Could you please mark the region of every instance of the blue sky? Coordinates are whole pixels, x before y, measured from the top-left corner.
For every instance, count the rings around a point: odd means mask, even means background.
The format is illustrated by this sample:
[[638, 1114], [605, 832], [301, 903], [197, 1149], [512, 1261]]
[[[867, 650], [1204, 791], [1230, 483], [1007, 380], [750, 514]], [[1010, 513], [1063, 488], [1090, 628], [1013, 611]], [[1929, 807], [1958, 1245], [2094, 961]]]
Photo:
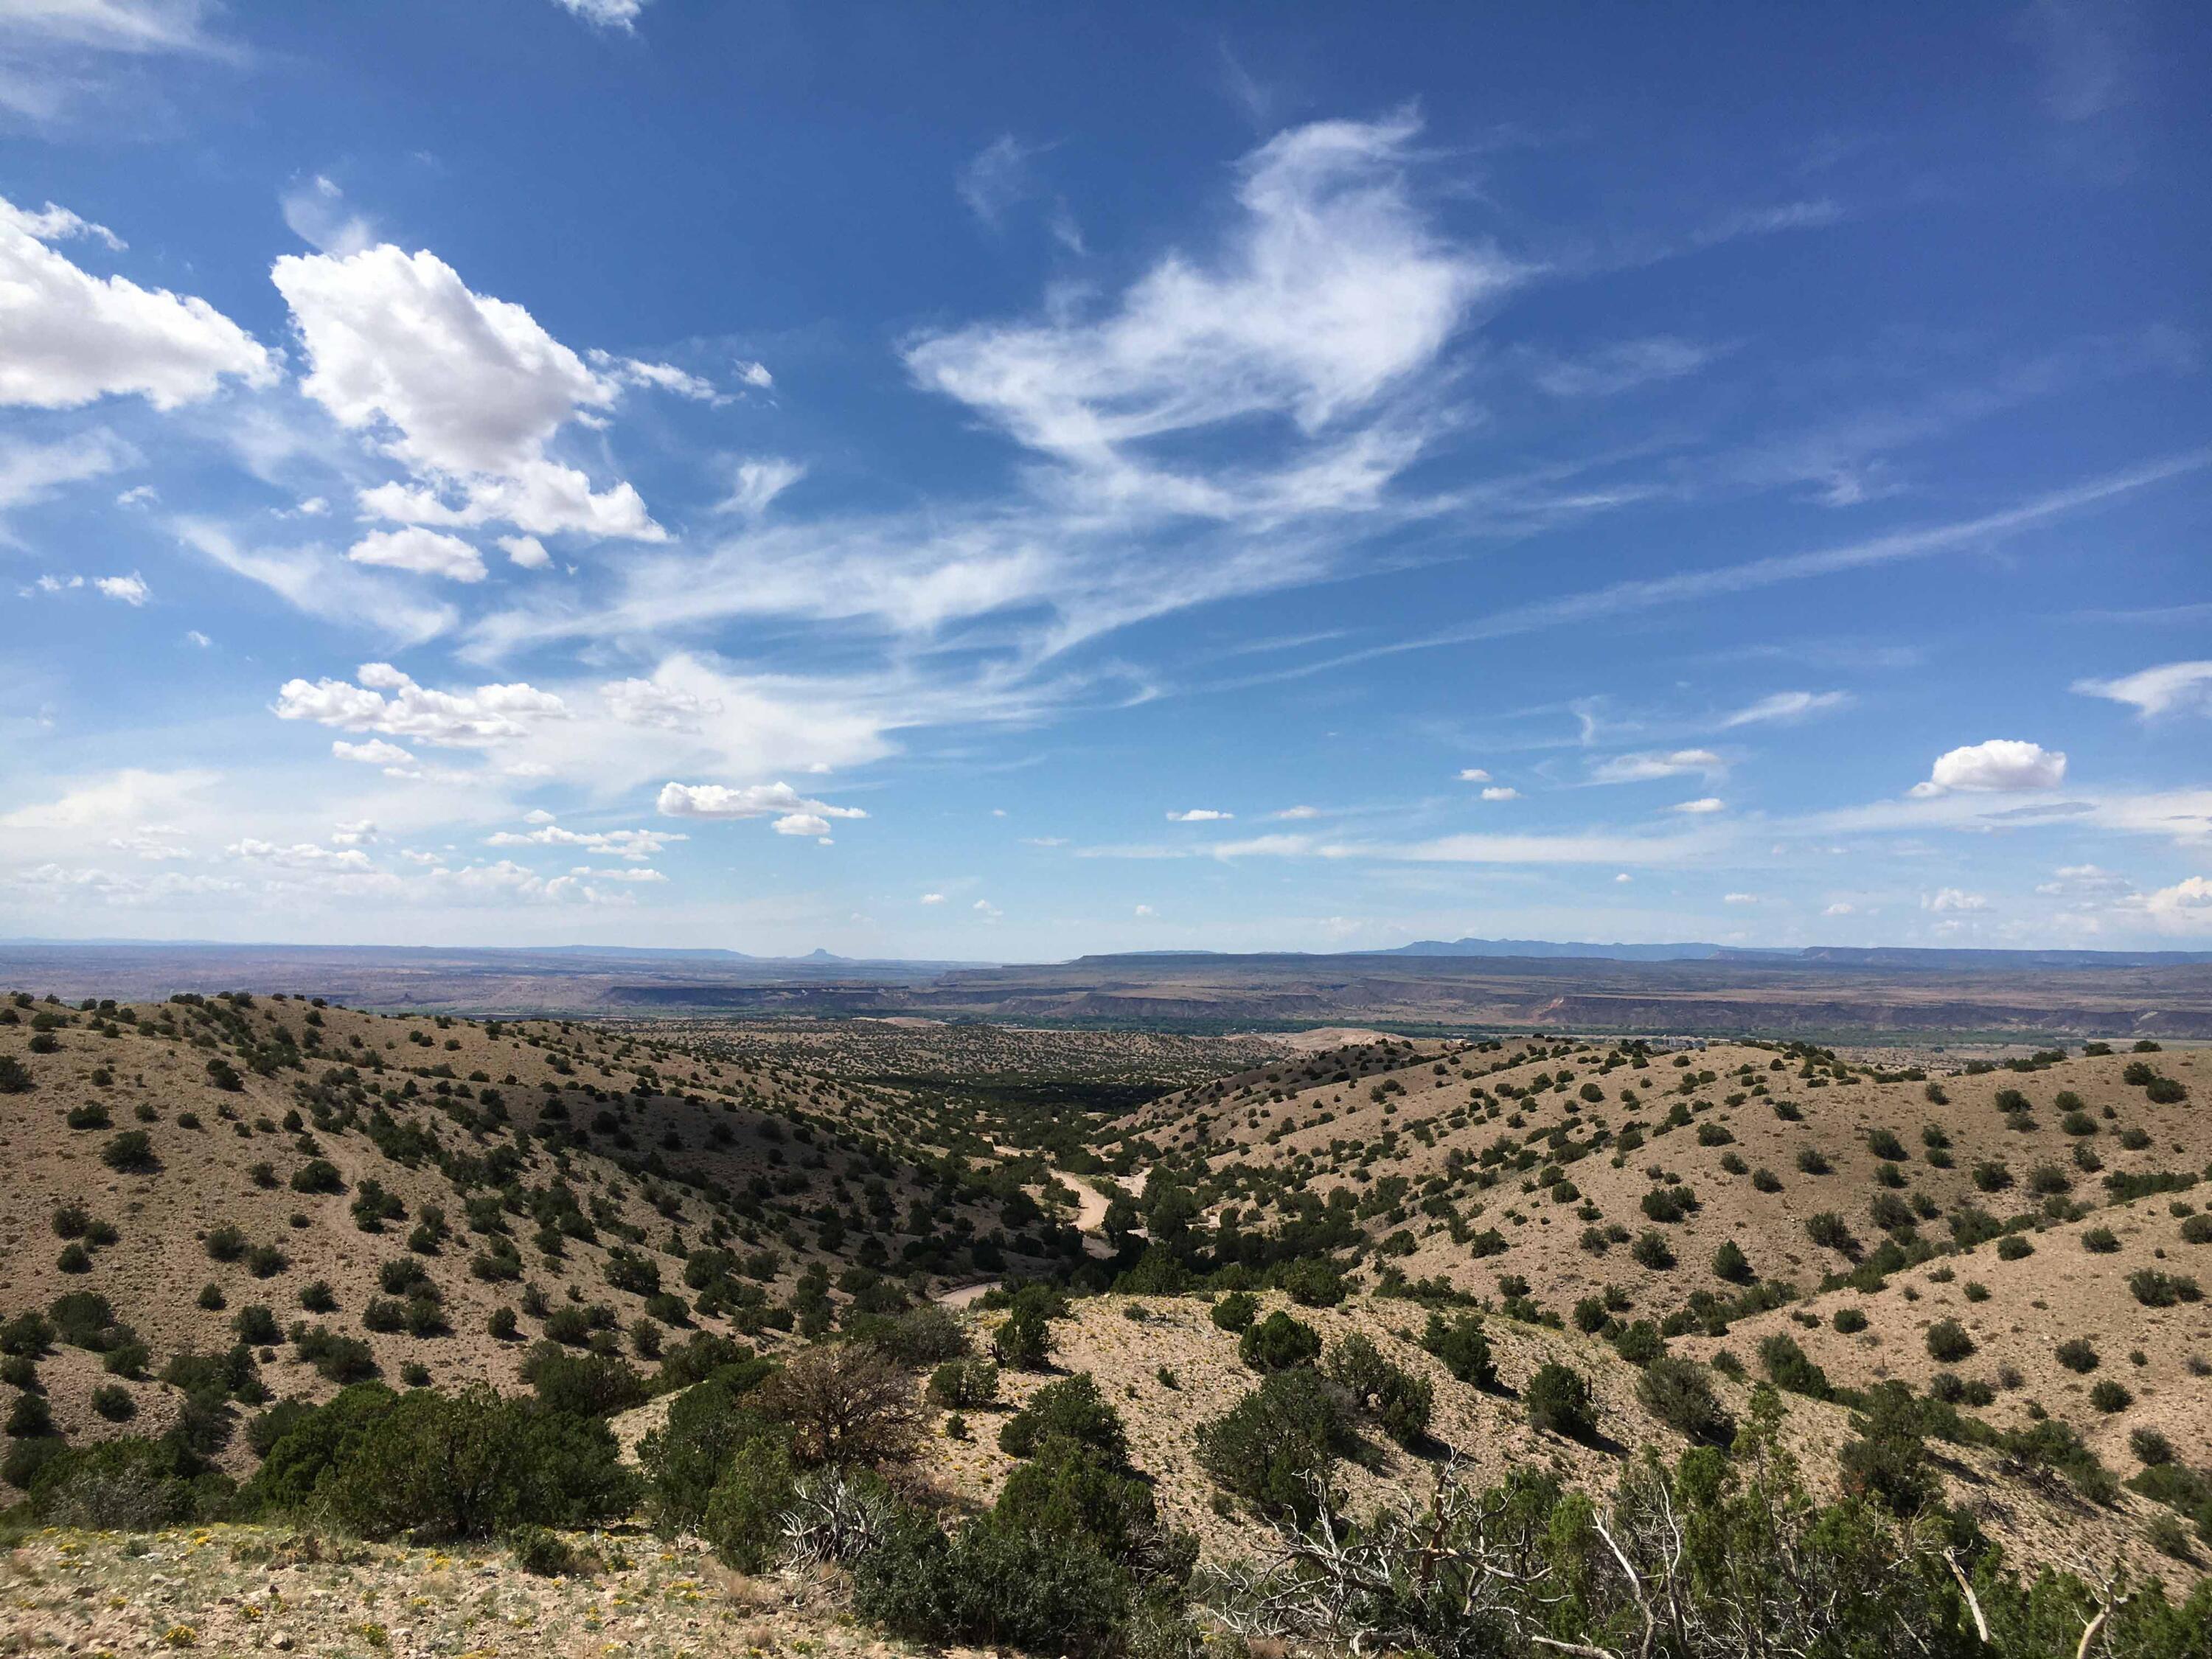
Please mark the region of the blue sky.
[[0, 934], [488, 944], [593, 941], [1012, 960], [1114, 949], [1358, 949], [1427, 936], [2212, 948], [2212, 40], [2188, 4], [1806, 8], [786, 5], [611, 0], [311, 6], [155, 0], [0, 1]]

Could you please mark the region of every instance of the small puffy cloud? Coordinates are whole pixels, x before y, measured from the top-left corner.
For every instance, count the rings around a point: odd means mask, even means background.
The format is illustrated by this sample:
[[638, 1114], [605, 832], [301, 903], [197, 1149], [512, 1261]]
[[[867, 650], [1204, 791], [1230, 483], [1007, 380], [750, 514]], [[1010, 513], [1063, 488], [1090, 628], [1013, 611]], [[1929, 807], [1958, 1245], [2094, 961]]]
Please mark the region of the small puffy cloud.
[[1303, 821], [1318, 818], [1321, 815], [1319, 809], [1308, 805], [1297, 805], [1280, 811], [1272, 815], [1277, 820], [1293, 821]]
[[150, 589], [141, 575], [134, 572], [131, 574], [97, 578], [92, 585], [102, 595], [135, 607], [143, 607], [150, 597]]
[[1921, 907], [1936, 914], [1983, 912], [1990, 908], [1986, 896], [1953, 887], [1944, 887], [1931, 894], [1923, 896]]
[[2081, 679], [2073, 684], [2074, 691], [2131, 705], [2144, 719], [2176, 712], [2212, 714], [2212, 660], [2192, 660], [2158, 665], [2114, 679]]
[[500, 831], [486, 838], [486, 845], [502, 848], [532, 846], [561, 847], [606, 854], [635, 862], [660, 854], [666, 842], [689, 839], [684, 835], [659, 830], [620, 830], [601, 832], [577, 832], [549, 823], [527, 832]]
[[541, 569], [548, 567], [551, 562], [550, 555], [538, 538], [529, 535], [515, 535], [498, 538], [496, 543], [507, 554], [514, 565], [526, 569]]
[[1601, 784], [1627, 783], [1656, 780], [1692, 774], [1715, 775], [1727, 769], [1725, 762], [1714, 751], [1698, 747], [1663, 752], [1636, 753], [1613, 757], [1594, 766], [1589, 772], [1590, 781]]
[[141, 287], [120, 276], [94, 277], [47, 244], [73, 235], [93, 235], [113, 244], [110, 234], [51, 204], [42, 212], [28, 211], [0, 198], [0, 404], [64, 410], [115, 395], [141, 395], [157, 409], [169, 410], [214, 396], [225, 377], [262, 386], [276, 380], [276, 369], [268, 352], [246, 332], [201, 299]]
[[825, 838], [830, 835], [830, 826], [824, 817], [811, 812], [795, 812], [775, 819], [771, 826], [775, 834], [787, 836], [811, 836]]
[[1724, 895], [1723, 901], [1724, 904], [1734, 906], [1747, 906], [1756, 905], [1761, 902], [1759, 896], [1745, 892], [1730, 892]]
[[2063, 781], [2068, 760], [2063, 751], [2047, 750], [2036, 743], [2020, 740], [1994, 739], [1948, 750], [1936, 761], [1929, 779], [1913, 787], [1911, 794], [1925, 799], [1955, 791], [1989, 793], [2014, 793], [2057, 788]]
[[184, 637], [185, 641], [200, 649], [206, 649], [211, 647], [213, 642], [211, 637], [198, 629], [187, 630]]
[[340, 847], [353, 847], [373, 842], [378, 838], [375, 821], [364, 819], [342, 823], [335, 826], [330, 839], [333, 845]]
[[918, 902], [926, 906], [939, 905], [945, 902], [945, 896], [940, 892], [927, 892], [920, 896]]
[[629, 867], [594, 868], [587, 865], [573, 867], [569, 873], [574, 877], [636, 884], [666, 883], [667, 878], [661, 872], [647, 867]]
[[1166, 814], [1168, 821], [1183, 823], [1200, 823], [1231, 820], [1235, 815], [1231, 812], [1211, 809], [1194, 808], [1180, 811], [1170, 811]]
[[1627, 884], [1632, 882], [1633, 878], [1630, 873], [1624, 872], [1617, 874], [1612, 878], [1616, 884]]
[[2194, 875], [2175, 884], [2148, 894], [2142, 902], [2142, 908], [2162, 930], [2172, 932], [2212, 931], [2212, 878]]
[[1489, 781], [1492, 776], [1486, 769], [1471, 767], [1461, 769], [1457, 775], [1458, 781], [1464, 782], [1481, 783]]
[[648, 0], [555, 0], [555, 3], [572, 15], [594, 26], [629, 32], [633, 30]]
[[2053, 880], [2038, 885], [2035, 890], [2041, 896], [2091, 897], [2118, 896], [2132, 890], [2131, 882], [2091, 862], [2080, 865], [2060, 866], [2052, 872]]
[[339, 626], [374, 628], [404, 645], [416, 645], [452, 628], [458, 616], [451, 605], [418, 598], [413, 584], [398, 580], [349, 562], [324, 548], [257, 549], [241, 546], [219, 526], [204, 521], [182, 520], [176, 526], [185, 544], [231, 573], [262, 585], [301, 611]]
[[388, 664], [369, 663], [357, 670], [359, 684], [325, 678], [313, 683], [295, 678], [280, 688], [275, 711], [281, 719], [306, 720], [345, 730], [375, 732], [456, 748], [485, 746], [523, 738], [538, 722], [568, 719], [568, 710], [558, 696], [522, 683], [484, 685], [466, 692], [444, 692], [425, 688]]
[[760, 362], [740, 359], [733, 365], [739, 379], [749, 386], [760, 390], [769, 390], [774, 386], [774, 377], [769, 369]]
[[1704, 815], [1719, 812], [1725, 809], [1725, 802], [1719, 798], [1708, 796], [1676, 803], [1670, 810], [1676, 812], [1692, 815]]
[[1139, 903], [1134, 907], [1133, 915], [1139, 918], [1151, 918], [1158, 914], [1151, 904]]
[[1826, 907], [1822, 913], [1826, 916], [1838, 917], [1855, 914], [1856, 907], [1848, 902], [1837, 901]]
[[1003, 915], [1003, 910], [988, 900], [978, 898], [971, 906], [971, 909], [986, 921], [995, 921]]
[[1484, 801], [1502, 802], [1513, 800], [1519, 798], [1519, 793], [1516, 788], [1508, 786], [1494, 786], [1482, 788], [1480, 798]]
[[476, 548], [455, 537], [413, 526], [397, 530], [372, 532], [353, 545], [345, 555], [351, 562], [400, 569], [466, 583], [478, 582], [485, 579], [486, 568]]
[[[826, 819], [863, 819], [868, 815], [860, 808], [837, 806], [804, 796], [782, 781], [735, 787], [714, 784], [685, 785], [672, 781], [665, 785], [656, 799], [657, 811], [664, 816], [734, 820], [774, 817], [779, 834], [819, 835], [828, 832]], [[805, 827], [784, 828], [803, 818]]]
[[404, 765], [413, 763], [416, 757], [410, 750], [380, 738], [372, 738], [365, 742], [355, 743], [342, 739], [332, 740], [331, 751], [334, 757], [361, 763], [384, 766]]
[[739, 462], [734, 471], [731, 492], [714, 506], [715, 512], [755, 517], [764, 512], [775, 499], [805, 477], [806, 470], [804, 465], [779, 457], [749, 458]]
[[1756, 724], [1791, 721], [1840, 707], [1850, 702], [1848, 694], [1839, 691], [1814, 692], [1796, 690], [1778, 693], [1759, 700], [1724, 717], [1719, 723], [1723, 730]]
[[234, 859], [289, 870], [343, 872], [367, 872], [374, 868], [367, 854], [357, 848], [334, 849], [307, 842], [286, 846], [248, 837], [225, 848], [227, 854]]
[[362, 493], [365, 510], [406, 523], [457, 527], [501, 519], [531, 534], [567, 530], [602, 536], [659, 540], [664, 535], [627, 482], [595, 494], [584, 474], [550, 459], [545, 447], [562, 425], [617, 401], [621, 382], [595, 372], [518, 305], [472, 292], [453, 268], [426, 250], [410, 255], [386, 243], [343, 257], [321, 254], [279, 258], [270, 276], [289, 306], [310, 368], [301, 388], [346, 428], [376, 433], [387, 451], [428, 483], [420, 489], [390, 483]]

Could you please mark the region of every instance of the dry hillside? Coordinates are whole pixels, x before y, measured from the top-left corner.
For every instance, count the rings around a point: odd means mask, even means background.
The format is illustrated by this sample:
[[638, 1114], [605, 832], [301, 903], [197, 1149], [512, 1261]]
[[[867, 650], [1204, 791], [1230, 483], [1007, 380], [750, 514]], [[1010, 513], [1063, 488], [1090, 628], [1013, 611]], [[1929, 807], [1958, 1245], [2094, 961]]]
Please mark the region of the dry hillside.
[[[48, 1310], [64, 1296], [93, 1310], [93, 1346], [63, 1342], [40, 1371], [57, 1427], [72, 1437], [161, 1431], [178, 1402], [159, 1377], [176, 1354], [226, 1351], [257, 1308], [285, 1331], [302, 1321], [368, 1345], [368, 1363], [389, 1379], [512, 1383], [529, 1340], [542, 1334], [623, 1352], [642, 1363], [699, 1329], [774, 1340], [891, 1279], [908, 1291], [1051, 1260], [1075, 1238], [1039, 1213], [1041, 1164], [999, 1158], [971, 1136], [972, 1163], [921, 1137], [941, 1131], [895, 1091], [683, 1052], [643, 1033], [544, 1021], [507, 1024], [364, 1014], [282, 996], [70, 1008], [19, 994], [0, 1006], [1, 1318]], [[338, 1382], [261, 1335], [263, 1383], [279, 1395], [323, 1398]], [[129, 1394], [131, 1416], [102, 1416], [91, 1403], [101, 1387]], [[510, 1336], [491, 1334], [501, 1310], [515, 1318]]]

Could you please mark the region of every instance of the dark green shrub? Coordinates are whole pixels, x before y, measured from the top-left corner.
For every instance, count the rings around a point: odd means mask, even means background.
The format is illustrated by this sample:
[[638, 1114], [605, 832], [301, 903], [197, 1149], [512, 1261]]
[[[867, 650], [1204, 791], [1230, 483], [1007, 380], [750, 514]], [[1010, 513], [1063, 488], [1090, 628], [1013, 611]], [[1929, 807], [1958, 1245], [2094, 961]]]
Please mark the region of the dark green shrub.
[[2120, 1241], [2110, 1227], [2099, 1226], [2086, 1230], [2080, 1237], [2083, 1249], [2090, 1253], [2101, 1254], [2117, 1253], [2121, 1249]]
[[994, 1403], [999, 1395], [1000, 1376], [996, 1363], [986, 1358], [977, 1356], [947, 1360], [933, 1372], [927, 1391], [930, 1402], [942, 1408], [964, 1410]]
[[141, 1129], [120, 1133], [112, 1137], [104, 1144], [100, 1154], [101, 1161], [111, 1169], [124, 1173], [146, 1172], [158, 1167], [158, 1162], [153, 1152], [149, 1134]]
[[2201, 1288], [2194, 1279], [2185, 1275], [2172, 1274], [2146, 1267], [2130, 1273], [2127, 1283], [2131, 1294], [2144, 1306], [2156, 1308], [2169, 1307], [2179, 1303], [2196, 1303], [2202, 1298]]
[[1972, 1356], [1977, 1346], [1963, 1326], [1955, 1320], [1947, 1318], [1933, 1323], [1926, 1333], [1925, 1342], [1928, 1352], [1941, 1364], [1954, 1364]]
[[1322, 1366], [1322, 1373], [1342, 1389], [1356, 1411], [1375, 1421], [1395, 1442], [1411, 1447], [1425, 1440], [1434, 1409], [1432, 1385], [1385, 1358], [1369, 1338], [1356, 1334], [1347, 1337], [1328, 1353]]
[[547, 1343], [533, 1348], [521, 1369], [522, 1380], [532, 1387], [538, 1401], [547, 1409], [584, 1418], [605, 1417], [642, 1403], [647, 1395], [644, 1382], [634, 1367], [621, 1358], [592, 1354], [574, 1355]]
[[1211, 1321], [1219, 1329], [1239, 1334], [1251, 1327], [1256, 1318], [1260, 1304], [1256, 1297], [1247, 1292], [1233, 1291], [1223, 1297], [1212, 1305], [1210, 1315]]
[[240, 1310], [233, 1317], [232, 1326], [240, 1340], [256, 1346], [273, 1346], [283, 1340], [283, 1333], [272, 1310], [263, 1304], [250, 1304]]
[[1243, 1364], [1262, 1373], [1279, 1372], [1313, 1361], [1322, 1352], [1322, 1340], [1313, 1328], [1279, 1310], [1247, 1329], [1239, 1340], [1238, 1352]]
[[1851, 1419], [1861, 1437], [1845, 1443], [1838, 1459], [1845, 1492], [1869, 1498], [1901, 1519], [1911, 1519], [1938, 1500], [1941, 1492], [1927, 1467], [1922, 1408], [1905, 1385], [1893, 1381], [1881, 1383], [1868, 1392], [1863, 1412]]
[[1655, 1417], [1689, 1439], [1725, 1447], [1734, 1440], [1736, 1424], [1718, 1401], [1705, 1368], [1690, 1361], [1662, 1356], [1651, 1359], [1644, 1367], [1638, 1384], [1638, 1402]]
[[1857, 1243], [1843, 1218], [1834, 1212], [1820, 1212], [1808, 1218], [1804, 1224], [1807, 1234], [1815, 1245], [1848, 1255], [1858, 1249]]
[[914, 1516], [897, 1527], [884, 1545], [860, 1556], [854, 1564], [854, 1604], [860, 1616], [907, 1640], [940, 1646], [954, 1644], [1081, 1656], [1106, 1653], [1115, 1647], [1130, 1611], [1128, 1576], [1091, 1540], [971, 1522], [950, 1537], [933, 1523]]
[[[781, 1461], [782, 1486], [787, 1489], [790, 1479], [787, 1432], [751, 1407], [744, 1398], [758, 1382], [752, 1367], [732, 1366], [688, 1388], [672, 1401], [664, 1425], [647, 1433], [639, 1443], [638, 1460], [648, 1482], [648, 1513], [655, 1529], [665, 1535], [702, 1531], [711, 1498], [734, 1458], [757, 1442], [772, 1443]], [[735, 1510], [724, 1519], [732, 1528], [739, 1525]]]
[[1281, 1285], [1295, 1303], [1304, 1307], [1333, 1307], [1343, 1302], [1349, 1291], [1340, 1271], [1328, 1258], [1304, 1257], [1293, 1263], [1280, 1274]]
[[406, 1395], [370, 1425], [343, 1466], [333, 1472], [328, 1489], [335, 1511], [347, 1524], [372, 1539], [408, 1534], [428, 1540], [481, 1540], [521, 1525], [577, 1526], [623, 1514], [636, 1498], [636, 1481], [619, 1462], [616, 1443], [604, 1425], [501, 1397], [481, 1385], [453, 1396], [423, 1389]]
[[1818, 1399], [1829, 1399], [1832, 1390], [1822, 1368], [1811, 1361], [1796, 1341], [1786, 1334], [1778, 1333], [1761, 1339], [1757, 1352], [1761, 1366], [1778, 1388]]
[[135, 1398], [130, 1391], [118, 1384], [103, 1384], [93, 1389], [90, 1402], [95, 1413], [104, 1419], [114, 1422], [126, 1421], [135, 1416], [137, 1409]]
[[2101, 1379], [2091, 1387], [2088, 1398], [2093, 1407], [2102, 1413], [2112, 1414], [2124, 1411], [2134, 1402], [2132, 1394], [2124, 1385], [2113, 1379]]
[[2062, 1365], [2078, 1373], [2085, 1374], [2097, 1368], [2100, 1358], [2093, 1345], [2085, 1338], [2063, 1340], [2054, 1349], [2055, 1356]]
[[[781, 1539], [780, 1519], [795, 1494], [796, 1479], [787, 1439], [763, 1423], [769, 1431], [746, 1434], [734, 1441], [703, 1504], [696, 1528], [726, 1565], [741, 1572], [757, 1574], [768, 1570]], [[741, 1423], [751, 1414], [743, 1413], [732, 1422]]]
[[1597, 1425], [1589, 1382], [1576, 1371], [1555, 1362], [1548, 1362], [1535, 1372], [1522, 1392], [1530, 1425], [1572, 1439], [1587, 1440], [1595, 1437]]
[[1422, 1347], [1439, 1359], [1458, 1381], [1492, 1392], [1498, 1388], [1498, 1373], [1480, 1317], [1468, 1313], [1448, 1320], [1439, 1313], [1431, 1312], [1422, 1339]]
[[1200, 1465], [1218, 1485], [1243, 1498], [1269, 1516], [1310, 1518], [1321, 1502], [1316, 1486], [1325, 1482], [1334, 1459], [1356, 1449], [1351, 1407], [1340, 1390], [1310, 1367], [1302, 1366], [1268, 1376], [1218, 1419], [1200, 1428], [1197, 1437]]
[[1000, 1449], [1013, 1457], [1032, 1457], [1047, 1439], [1056, 1437], [1093, 1447], [1117, 1465], [1127, 1461], [1126, 1428], [1118, 1412], [1105, 1399], [1089, 1373], [1082, 1373], [1044, 1387], [1003, 1425], [998, 1439]]

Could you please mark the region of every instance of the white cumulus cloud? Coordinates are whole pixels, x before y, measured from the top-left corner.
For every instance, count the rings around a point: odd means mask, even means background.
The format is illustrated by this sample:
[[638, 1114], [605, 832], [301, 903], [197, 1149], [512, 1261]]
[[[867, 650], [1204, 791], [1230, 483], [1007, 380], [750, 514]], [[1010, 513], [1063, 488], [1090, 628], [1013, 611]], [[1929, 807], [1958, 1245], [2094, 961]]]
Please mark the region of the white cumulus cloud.
[[275, 711], [281, 719], [306, 720], [346, 730], [378, 732], [446, 746], [477, 747], [518, 740], [540, 722], [568, 718], [562, 699], [526, 684], [488, 684], [459, 694], [425, 688], [388, 664], [369, 663], [357, 670], [358, 684], [325, 678], [312, 683], [296, 678], [281, 686]]
[[2049, 750], [2033, 742], [2011, 739], [1993, 739], [1948, 750], [1936, 760], [1929, 779], [1913, 787], [1910, 793], [1917, 798], [1930, 798], [1954, 791], [2008, 793], [2055, 789], [2064, 781], [2068, 757], [2063, 751]]
[[1945, 887], [1922, 897], [1923, 908], [1935, 913], [1969, 913], [1984, 911], [1990, 908], [1986, 896], [1954, 887]]
[[144, 606], [150, 596], [150, 589], [141, 575], [134, 572], [131, 574], [96, 578], [92, 585], [102, 595], [135, 607]]
[[352, 562], [399, 569], [469, 584], [483, 580], [488, 573], [477, 549], [456, 537], [410, 525], [397, 530], [371, 532], [349, 549], [346, 556]]
[[1179, 811], [1170, 811], [1166, 815], [1168, 821], [1183, 823], [1200, 823], [1225, 821], [1233, 818], [1234, 814], [1229, 811], [1202, 808], [1193, 808]]
[[[732, 820], [775, 817], [780, 834], [826, 834], [826, 818], [863, 819], [868, 815], [861, 809], [839, 806], [803, 796], [783, 781], [735, 787], [712, 784], [687, 785], [672, 781], [664, 786], [657, 799], [657, 809], [663, 816]], [[804, 818], [821, 828], [783, 828], [794, 818]]]
[[301, 388], [347, 428], [378, 434], [387, 450], [424, 482], [419, 489], [389, 483], [362, 493], [366, 510], [402, 521], [453, 527], [502, 520], [531, 534], [570, 530], [599, 536], [659, 540], [664, 534], [627, 482], [595, 494], [584, 473], [550, 459], [545, 447], [566, 422], [617, 401], [620, 381], [593, 372], [577, 354], [547, 333], [522, 306], [472, 292], [452, 267], [427, 250], [410, 254], [386, 243], [343, 257], [324, 254], [280, 257], [270, 275], [290, 309], [311, 368]]
[[157, 409], [168, 410], [212, 397], [226, 376], [258, 386], [273, 382], [276, 370], [268, 353], [252, 337], [202, 299], [141, 287], [121, 276], [99, 277], [88, 273], [47, 244], [65, 235], [106, 234], [58, 207], [31, 213], [0, 198], [0, 404], [54, 409], [76, 407], [110, 395], [141, 395]]

